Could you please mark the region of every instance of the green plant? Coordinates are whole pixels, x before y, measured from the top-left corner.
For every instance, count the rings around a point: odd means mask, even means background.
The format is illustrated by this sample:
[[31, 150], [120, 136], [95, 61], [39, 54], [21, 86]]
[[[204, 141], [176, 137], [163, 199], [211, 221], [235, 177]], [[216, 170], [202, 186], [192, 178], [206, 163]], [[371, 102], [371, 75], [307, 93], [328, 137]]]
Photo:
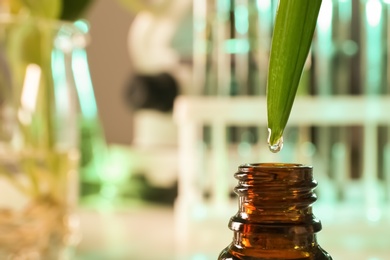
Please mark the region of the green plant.
[[[4, 20], [1, 28], [7, 35], [3, 41], [5, 53], [12, 73], [13, 91], [16, 110], [23, 111], [23, 102], [18, 100], [22, 93], [23, 80], [28, 69], [32, 65], [39, 67], [40, 77], [36, 105], [33, 113], [29, 114], [29, 119], [27, 123], [18, 117], [18, 123], [23, 142], [23, 149], [11, 152], [6, 159], [15, 161], [15, 167], [9, 167], [5, 164], [0, 165], [0, 173], [20, 192], [34, 199], [41, 200], [48, 196], [57, 201], [61, 201], [64, 191], [58, 187], [65, 183], [67, 172], [72, 170], [75, 166], [72, 161], [72, 151], [58, 151], [56, 140], [58, 125], [55, 121], [56, 114], [53, 110], [56, 106], [53, 65], [53, 43], [55, 27], [59, 24], [55, 20], [71, 20], [77, 18], [92, 0], [10, 0], [6, 2], [13, 17]], [[19, 172], [25, 172], [26, 179], [21, 182]], [[1, 90], [5, 91], [9, 87], [2, 81]], [[69, 163], [73, 165], [64, 165]]]
[[291, 111], [304, 65], [309, 51], [317, 20], [322, 0], [280, 0], [279, 8], [277, 13], [271, 47], [271, 51], [269, 67], [267, 93], [268, 126], [270, 131], [269, 142], [270, 146], [277, 145], [281, 139]]

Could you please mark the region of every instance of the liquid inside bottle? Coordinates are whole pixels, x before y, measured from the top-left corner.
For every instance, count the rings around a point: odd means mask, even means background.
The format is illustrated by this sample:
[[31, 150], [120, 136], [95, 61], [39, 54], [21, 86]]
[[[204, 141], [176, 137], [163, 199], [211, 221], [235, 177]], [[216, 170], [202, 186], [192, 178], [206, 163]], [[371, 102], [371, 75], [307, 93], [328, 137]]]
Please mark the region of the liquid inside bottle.
[[221, 252], [218, 260], [332, 260], [331, 256], [321, 248], [317, 242], [316, 233], [321, 230], [321, 223], [312, 213], [312, 205], [315, 201], [316, 197], [313, 191], [317, 184], [312, 175], [312, 167], [299, 164], [269, 164], [247, 164], [240, 166], [234, 177], [239, 181], [234, 191], [239, 197], [238, 212], [230, 219], [229, 227], [234, 233], [232, 243]]

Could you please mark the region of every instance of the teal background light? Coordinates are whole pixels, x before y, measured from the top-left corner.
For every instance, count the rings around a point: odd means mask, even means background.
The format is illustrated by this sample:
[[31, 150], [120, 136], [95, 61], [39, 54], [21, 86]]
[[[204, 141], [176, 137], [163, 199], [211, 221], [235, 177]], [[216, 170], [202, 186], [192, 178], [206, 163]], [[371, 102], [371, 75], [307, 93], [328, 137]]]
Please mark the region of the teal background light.
[[219, 0], [215, 3], [217, 4], [217, 9], [218, 19], [222, 21], [228, 21], [229, 19], [229, 9], [230, 11], [231, 0]]
[[89, 25], [87, 21], [85, 20], [78, 20], [74, 22], [74, 25], [84, 33], [88, 33], [89, 31]]
[[316, 48], [317, 56], [319, 57], [318, 62], [318, 70], [320, 74], [317, 78], [318, 78], [318, 91], [320, 95], [328, 95], [332, 94], [332, 81], [331, 60], [333, 55], [334, 49], [332, 35], [333, 31], [332, 28], [333, 6], [332, 0], [324, 0], [322, 4], [317, 24], [317, 43]]
[[271, 0], [257, 0], [257, 7], [259, 14], [259, 22], [261, 27], [268, 28], [271, 26], [271, 22], [273, 15]]
[[249, 43], [247, 39], [230, 39], [225, 41], [225, 52], [228, 53], [233, 54], [246, 53], [249, 51], [250, 47]]
[[92, 83], [87, 60], [87, 55], [84, 49], [75, 49], [72, 55], [72, 69], [74, 74], [75, 80], [76, 89], [79, 97], [80, 97], [80, 106], [83, 117], [88, 119], [92, 119], [97, 118], [97, 107]]
[[339, 4], [339, 19], [345, 22], [350, 20], [352, 16], [351, 0], [340, 0], [338, 6]]
[[271, 8], [271, 0], [257, 0], [257, 8], [261, 11], [265, 12], [269, 12]]
[[365, 11], [367, 21], [369, 26], [374, 27], [378, 26], [380, 24], [381, 20], [381, 14], [382, 8], [381, 4], [379, 0], [368, 0], [366, 3], [366, 13]]
[[333, 12], [333, 5], [332, 0], [323, 0], [323, 2], [321, 8], [321, 13], [318, 18], [318, 21], [317, 25], [320, 30], [328, 33], [330, 32], [331, 33], [332, 20]]
[[382, 26], [383, 22], [381, 18], [382, 18], [382, 3], [378, 0], [367, 0], [366, 4], [365, 13], [365, 17], [366, 39], [363, 40], [367, 43], [366, 50], [366, 77], [365, 86], [366, 94], [371, 95], [380, 94], [381, 89], [382, 61]]
[[249, 24], [249, 16], [247, 7], [243, 5], [237, 5], [234, 12], [235, 20], [235, 26], [236, 30], [238, 33], [243, 35], [247, 33], [248, 32]]
[[65, 114], [69, 108], [68, 106], [69, 98], [67, 95], [67, 80], [66, 76], [67, 74], [65, 66], [65, 57], [63, 51], [53, 50], [51, 54], [52, 60], [52, 69], [54, 85], [57, 91], [54, 91], [55, 99], [55, 104], [58, 104], [56, 108], [60, 109], [59, 112], [61, 115], [61, 109]]

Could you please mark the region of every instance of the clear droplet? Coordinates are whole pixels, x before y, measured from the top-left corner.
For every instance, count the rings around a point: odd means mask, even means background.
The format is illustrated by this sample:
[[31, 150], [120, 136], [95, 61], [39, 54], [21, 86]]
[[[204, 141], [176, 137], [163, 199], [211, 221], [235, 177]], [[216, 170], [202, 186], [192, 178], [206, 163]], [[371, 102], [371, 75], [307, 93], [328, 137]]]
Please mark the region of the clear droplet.
[[280, 137], [276, 143], [271, 145], [270, 141], [271, 135], [271, 129], [268, 129], [269, 133], [268, 138], [269, 150], [274, 153], [276, 153], [282, 150], [283, 146], [283, 137]]
[[282, 150], [283, 146], [283, 137], [281, 137], [277, 142], [276, 144], [272, 145], [269, 144], [269, 150], [274, 153], [276, 153]]

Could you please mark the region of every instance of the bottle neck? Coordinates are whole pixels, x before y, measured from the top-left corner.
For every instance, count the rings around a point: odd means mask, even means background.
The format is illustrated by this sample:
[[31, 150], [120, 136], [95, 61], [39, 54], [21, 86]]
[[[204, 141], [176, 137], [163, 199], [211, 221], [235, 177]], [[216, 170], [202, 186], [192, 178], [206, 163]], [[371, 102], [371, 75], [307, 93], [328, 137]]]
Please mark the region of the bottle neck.
[[234, 238], [234, 242], [237, 246], [254, 247], [270, 245], [283, 245], [283, 247], [304, 247], [316, 244], [316, 237], [315, 233], [321, 230], [321, 223], [312, 213], [312, 205], [316, 200], [316, 196], [313, 191], [317, 184], [313, 177], [311, 167], [297, 164], [249, 164], [240, 166], [238, 172], [234, 175], [238, 182], [234, 192], [239, 196], [239, 205], [237, 214], [231, 218], [229, 226], [235, 233]]

